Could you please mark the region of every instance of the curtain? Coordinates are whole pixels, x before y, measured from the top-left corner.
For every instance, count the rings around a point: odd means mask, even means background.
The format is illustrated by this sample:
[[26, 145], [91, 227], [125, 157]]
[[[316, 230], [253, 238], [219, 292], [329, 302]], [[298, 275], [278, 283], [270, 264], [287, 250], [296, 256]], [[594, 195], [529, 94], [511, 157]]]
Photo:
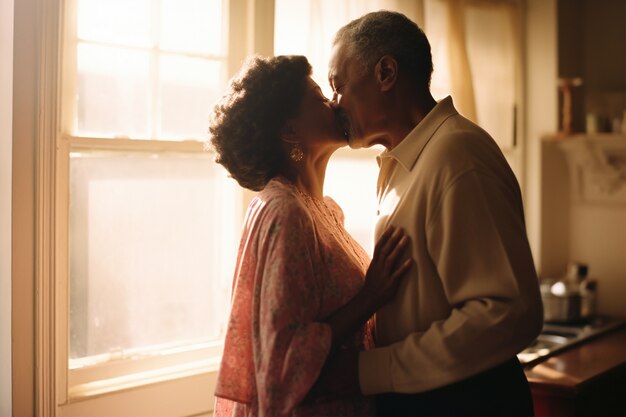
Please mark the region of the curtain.
[[425, 0], [424, 5], [425, 32], [429, 38], [433, 52], [434, 70], [431, 88], [436, 100], [451, 94], [459, 112], [479, 124], [489, 132], [503, 149], [514, 147], [515, 137], [516, 111], [521, 83], [520, 72], [520, 48], [519, 29], [520, 9], [519, 2], [510, 0]]

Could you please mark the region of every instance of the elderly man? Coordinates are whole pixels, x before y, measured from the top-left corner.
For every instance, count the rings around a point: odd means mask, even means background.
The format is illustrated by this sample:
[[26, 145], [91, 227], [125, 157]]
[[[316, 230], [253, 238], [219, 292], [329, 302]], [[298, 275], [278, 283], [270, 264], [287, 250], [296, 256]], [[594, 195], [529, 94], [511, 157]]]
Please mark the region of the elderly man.
[[359, 352], [339, 352], [328, 363], [317, 384], [319, 392], [334, 390], [344, 396], [357, 389], [366, 394], [377, 394], [378, 414], [383, 416], [422, 415], [533, 415], [533, 408], [528, 383], [516, 355], [536, 337], [542, 327], [542, 308], [537, 277], [526, 234], [521, 192], [517, 180], [497, 145], [488, 133], [456, 111], [451, 96], [436, 103], [429, 90], [433, 66], [429, 42], [420, 28], [402, 14], [384, 11], [367, 14], [341, 28], [336, 35], [329, 70], [329, 80], [334, 92], [334, 101], [343, 117], [351, 148], [382, 144], [386, 149], [378, 158], [380, 169], [378, 183], [379, 215], [376, 230], [377, 238], [389, 224], [403, 228], [412, 239], [412, 256], [416, 264], [391, 303], [380, 309], [375, 316], [376, 349]]

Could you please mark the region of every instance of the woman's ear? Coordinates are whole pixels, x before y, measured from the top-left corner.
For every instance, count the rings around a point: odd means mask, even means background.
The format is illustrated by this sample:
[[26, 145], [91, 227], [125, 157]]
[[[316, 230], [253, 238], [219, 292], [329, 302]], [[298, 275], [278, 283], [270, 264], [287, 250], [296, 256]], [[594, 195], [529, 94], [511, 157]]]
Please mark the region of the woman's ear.
[[292, 143], [296, 141], [297, 140], [296, 131], [293, 120], [288, 120], [280, 130], [280, 136], [281, 140], [286, 141], [284, 142]]
[[383, 55], [376, 64], [375, 69], [375, 74], [377, 81], [381, 87], [381, 91], [388, 91], [392, 89], [397, 79], [398, 73], [398, 64], [396, 60], [393, 56], [389, 55]]

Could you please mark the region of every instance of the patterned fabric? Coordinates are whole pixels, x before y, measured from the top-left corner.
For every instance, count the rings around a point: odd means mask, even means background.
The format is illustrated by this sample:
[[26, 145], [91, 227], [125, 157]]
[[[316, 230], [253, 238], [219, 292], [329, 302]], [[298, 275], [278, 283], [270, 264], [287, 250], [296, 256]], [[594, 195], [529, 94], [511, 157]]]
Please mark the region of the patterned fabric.
[[[248, 208], [239, 250], [233, 285], [232, 307], [225, 342], [225, 347], [216, 389], [215, 416], [352, 416], [371, 415], [373, 409], [370, 400], [362, 397], [332, 401], [300, 404], [317, 379], [331, 347], [331, 330], [324, 320], [353, 297], [362, 286], [369, 259], [363, 249], [348, 235], [343, 226], [343, 214], [337, 203], [327, 197], [323, 201], [307, 196], [285, 179], [275, 178], [253, 199]], [[373, 345], [368, 324], [355, 334], [350, 344], [361, 349], [368, 349]]]

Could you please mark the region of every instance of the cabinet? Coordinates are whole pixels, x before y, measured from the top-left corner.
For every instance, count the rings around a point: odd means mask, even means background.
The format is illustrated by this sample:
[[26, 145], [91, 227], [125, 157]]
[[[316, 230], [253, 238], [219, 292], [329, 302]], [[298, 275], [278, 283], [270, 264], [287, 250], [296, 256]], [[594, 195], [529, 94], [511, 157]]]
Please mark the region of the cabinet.
[[622, 328], [591, 340], [546, 360], [525, 370], [531, 387], [536, 417], [611, 416], [626, 416], [626, 328]]

